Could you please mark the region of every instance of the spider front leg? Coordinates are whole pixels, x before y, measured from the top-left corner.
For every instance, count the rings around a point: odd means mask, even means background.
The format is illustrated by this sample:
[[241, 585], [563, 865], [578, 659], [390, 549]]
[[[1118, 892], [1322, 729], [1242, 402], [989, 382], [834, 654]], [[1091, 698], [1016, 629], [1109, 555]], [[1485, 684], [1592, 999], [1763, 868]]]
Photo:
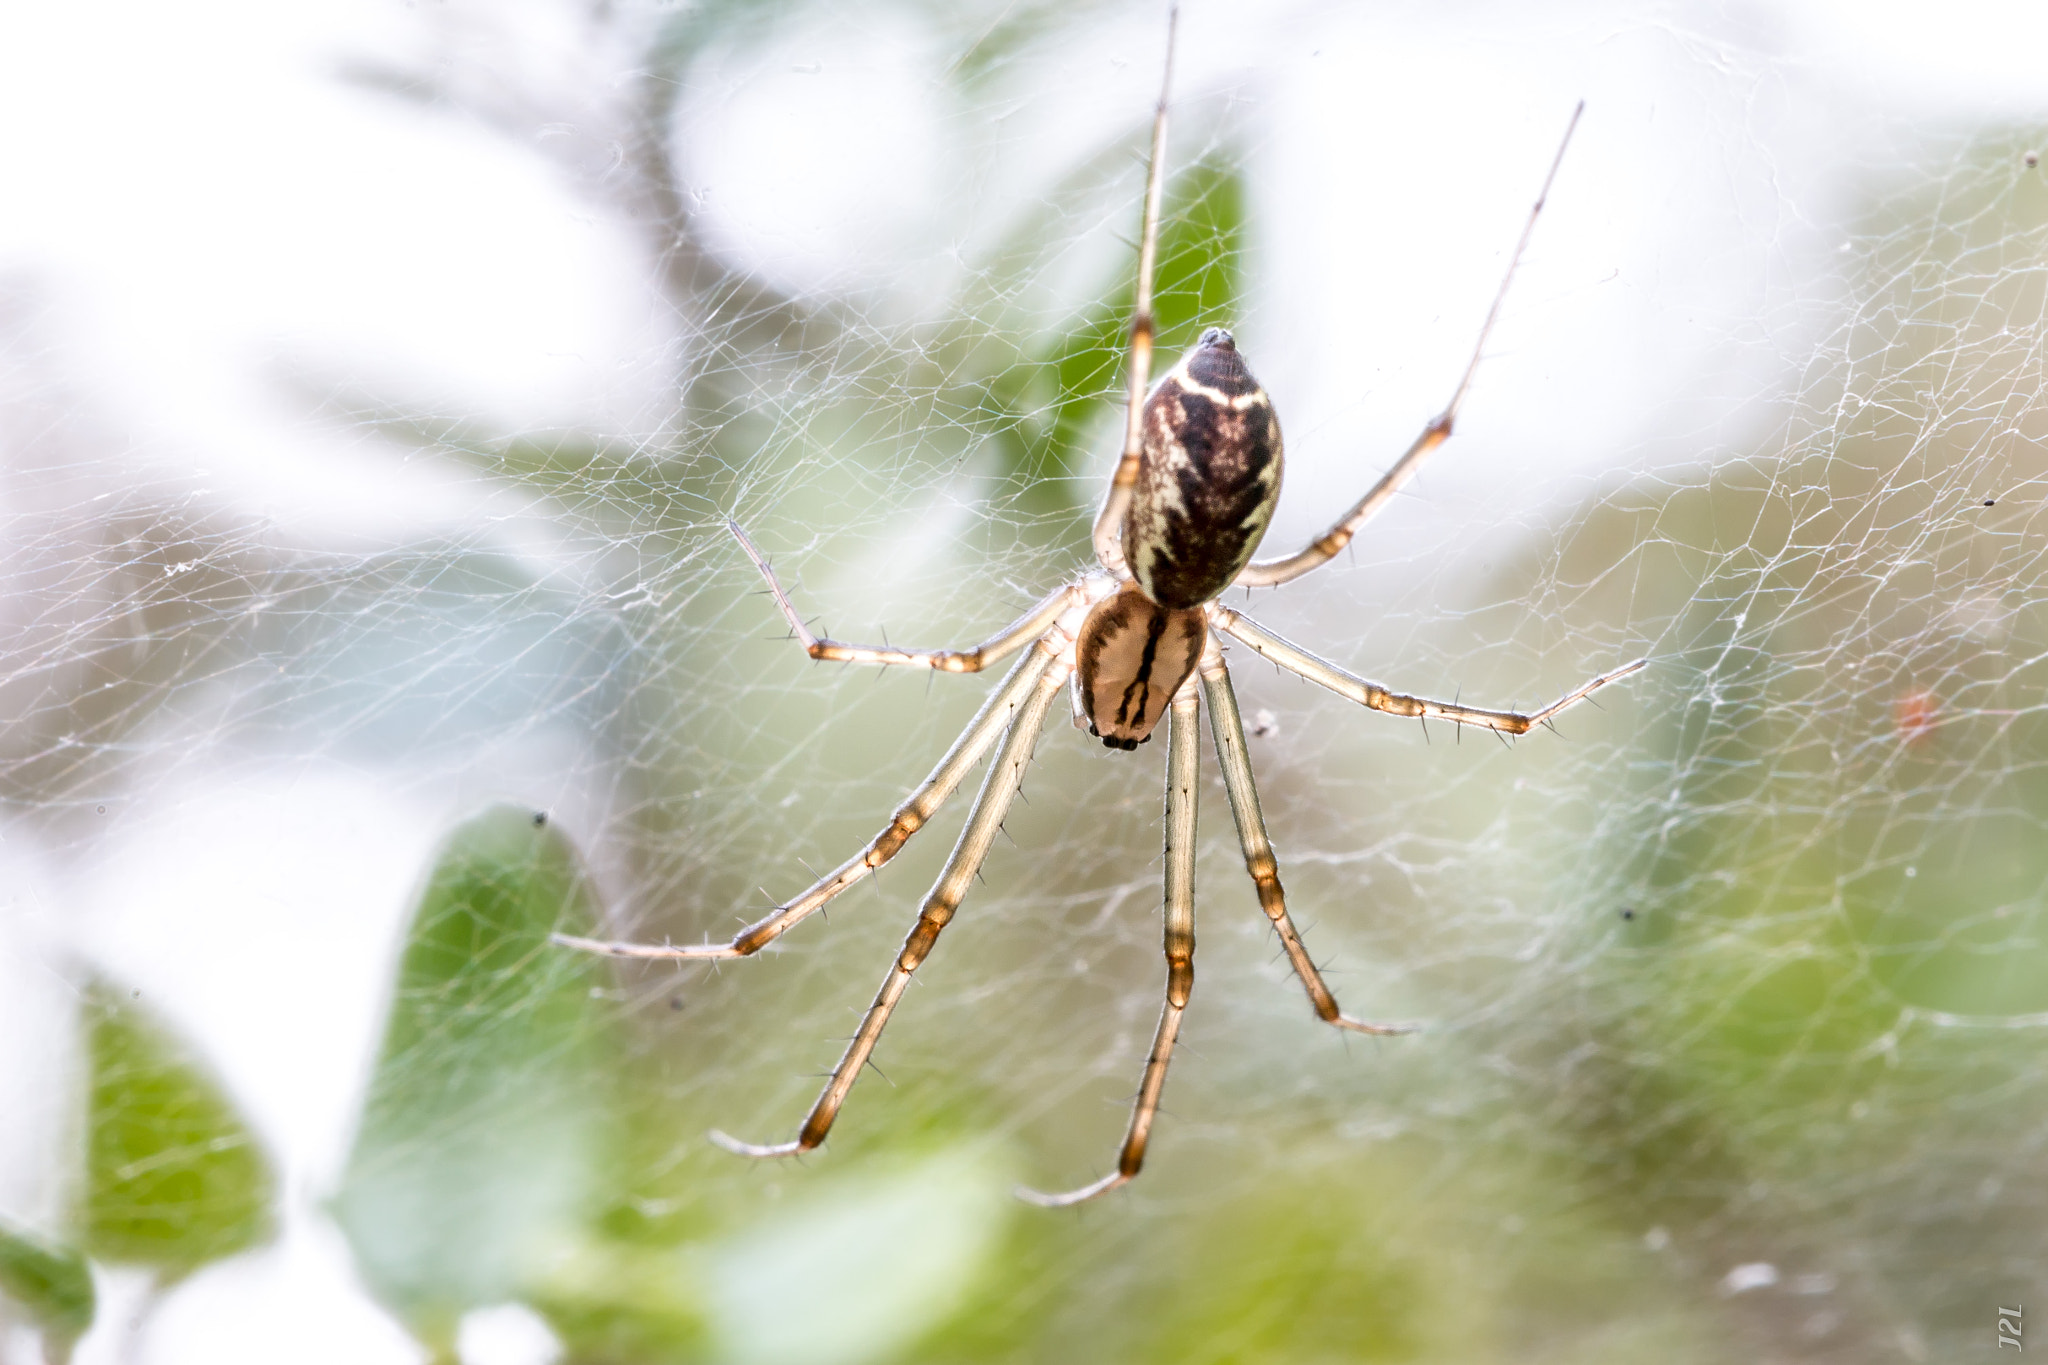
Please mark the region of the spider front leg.
[[1012, 670], [921, 785], [900, 804], [886, 827], [860, 851], [797, 897], [741, 931], [728, 943], [678, 946], [599, 940], [563, 934], [550, 936], [555, 944], [608, 956], [646, 960], [718, 960], [751, 956], [893, 858], [948, 800], [966, 775], [1017, 713], [1026, 696], [1056, 662], [1057, 650], [1048, 645], [1032, 650]]
[[983, 862], [1020, 785], [1053, 696], [1065, 679], [1064, 668], [1049, 668], [1039, 672], [986, 775], [966, 823], [919, 916], [856, 1033], [793, 1142], [769, 1145], [747, 1144], [715, 1131], [712, 1140], [734, 1153], [754, 1157], [776, 1157], [808, 1151], [823, 1143], [842, 1105], [917, 968], [925, 960], [956, 911]]
[[728, 528], [767, 582], [771, 593], [792, 631], [812, 659], [919, 667], [951, 673], [976, 673], [993, 664], [1045, 633], [1065, 610], [1084, 599], [1080, 584], [1070, 584], [1057, 590], [992, 638], [968, 650], [921, 650], [848, 644], [814, 635], [800, 616], [767, 561], [736, 521], [728, 520]]
[[1191, 679], [1176, 695], [1169, 710], [1164, 863], [1164, 947], [1168, 970], [1165, 1002], [1115, 1171], [1090, 1185], [1056, 1195], [1019, 1188], [1019, 1197], [1044, 1207], [1061, 1207], [1081, 1203], [1124, 1185], [1139, 1173], [1161, 1098], [1171, 1056], [1192, 990], [1194, 947], [1194, 867], [1199, 766], [1198, 703]]
[[1401, 716], [1444, 719], [1460, 725], [1470, 724], [1512, 735], [1522, 735], [1600, 688], [1642, 669], [1649, 660], [1641, 658], [1590, 680], [1540, 710], [1530, 713], [1469, 707], [1395, 692], [1332, 665], [1258, 625], [1242, 614], [1220, 605], [1210, 606], [1211, 625], [1235, 637], [1271, 663], [1372, 709]]
[[1262, 909], [1267, 913], [1319, 1019], [1339, 1028], [1373, 1035], [1395, 1035], [1413, 1031], [1412, 1026], [1366, 1022], [1344, 1014], [1307, 952], [1287, 910], [1276, 859], [1266, 831], [1249, 758], [1242, 720], [1226, 665], [1212, 642], [1200, 670], [1202, 687], [1209, 704], [1212, 733], [1247, 868], [1255, 884]]
[[1098, 561], [1112, 574], [1122, 575], [1126, 570], [1121, 538], [1138, 479], [1142, 447], [1142, 414], [1150, 385], [1155, 323], [1152, 300], [1166, 159], [1165, 153], [1178, 6], [1169, 6], [1166, 58], [1153, 124], [1140, 236], [1140, 250], [1133, 311], [1128, 334], [1124, 447], [1091, 534]]

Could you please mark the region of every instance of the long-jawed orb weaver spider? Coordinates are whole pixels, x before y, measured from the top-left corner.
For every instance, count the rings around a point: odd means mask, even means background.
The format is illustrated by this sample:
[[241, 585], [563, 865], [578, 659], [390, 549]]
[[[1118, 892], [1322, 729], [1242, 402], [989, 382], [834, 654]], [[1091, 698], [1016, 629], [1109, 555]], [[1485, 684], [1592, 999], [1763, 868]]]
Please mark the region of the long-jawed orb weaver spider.
[[1140, 1170], [1193, 981], [1198, 714], [1203, 702], [1247, 869], [1293, 969], [1321, 1021], [1364, 1034], [1397, 1034], [1408, 1028], [1357, 1019], [1341, 1011], [1292, 924], [1259, 804], [1239, 709], [1217, 635], [1227, 635], [1279, 667], [1375, 710], [1520, 735], [1647, 661], [1639, 660], [1592, 679], [1535, 713], [1481, 709], [1393, 692], [1310, 654], [1217, 600], [1227, 588], [1287, 584], [1332, 559], [1447, 438], [1583, 108], [1575, 109], [1460, 381], [1445, 409], [1359, 502], [1308, 547], [1280, 559], [1252, 561], [1279, 498], [1283, 446], [1274, 407], [1224, 329], [1211, 326], [1163, 380], [1150, 384], [1153, 342], [1151, 294], [1162, 198], [1175, 20], [1169, 19], [1165, 72], [1153, 124], [1134, 313], [1130, 324], [1124, 449], [1092, 533], [1099, 568], [1059, 588], [998, 635], [969, 650], [921, 650], [846, 644], [810, 632], [764, 557], [736, 523], [728, 524], [810, 658], [974, 674], [1021, 650], [1025, 653], [938, 764], [862, 851], [724, 944], [654, 945], [556, 935], [556, 943], [596, 953], [643, 960], [710, 961], [751, 956], [887, 862], [929, 821], [992, 746], [997, 747], [963, 830], [886, 978], [795, 1139], [763, 1146], [712, 1133], [713, 1140], [737, 1154], [763, 1158], [799, 1154], [820, 1146], [914, 974], [955, 914], [1019, 788], [1056, 690], [1071, 679], [1076, 720], [1112, 749], [1133, 750], [1167, 721], [1164, 881], [1165, 1002], [1114, 1172], [1060, 1195], [1019, 1190], [1025, 1199], [1047, 1206], [1075, 1205], [1128, 1183]]

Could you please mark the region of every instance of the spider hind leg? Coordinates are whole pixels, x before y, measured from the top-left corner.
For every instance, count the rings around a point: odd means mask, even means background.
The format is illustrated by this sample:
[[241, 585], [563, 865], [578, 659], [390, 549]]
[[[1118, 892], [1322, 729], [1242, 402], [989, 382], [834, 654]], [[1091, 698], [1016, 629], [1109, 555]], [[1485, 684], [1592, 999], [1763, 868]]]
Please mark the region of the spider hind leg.
[[1115, 1171], [1084, 1187], [1063, 1193], [1047, 1193], [1025, 1188], [1015, 1191], [1020, 1199], [1045, 1207], [1064, 1207], [1086, 1202], [1130, 1182], [1140, 1172], [1164, 1089], [1169, 1063], [1191, 995], [1194, 976], [1194, 863], [1199, 778], [1198, 695], [1190, 683], [1178, 690], [1169, 713], [1164, 854], [1164, 951], [1168, 968], [1165, 1000]]
[[1053, 694], [1064, 680], [1064, 668], [1039, 669], [1032, 687], [1017, 706], [995, 757], [991, 760], [964, 828], [860, 1025], [794, 1140], [777, 1144], [751, 1144], [716, 1133], [712, 1140], [727, 1150], [747, 1157], [770, 1158], [801, 1154], [822, 1145], [863, 1067], [867, 1065], [888, 1021], [916, 972], [956, 913], [990, 849], [1029, 763]]
[[1266, 832], [1248, 754], [1242, 721], [1227, 668], [1219, 651], [1212, 648], [1202, 664], [1201, 683], [1209, 708], [1213, 737], [1247, 869], [1257, 888], [1262, 909], [1266, 912], [1318, 1018], [1339, 1029], [1374, 1035], [1395, 1035], [1414, 1031], [1413, 1026], [1365, 1021], [1344, 1014], [1309, 955], [1287, 911], [1276, 858]]

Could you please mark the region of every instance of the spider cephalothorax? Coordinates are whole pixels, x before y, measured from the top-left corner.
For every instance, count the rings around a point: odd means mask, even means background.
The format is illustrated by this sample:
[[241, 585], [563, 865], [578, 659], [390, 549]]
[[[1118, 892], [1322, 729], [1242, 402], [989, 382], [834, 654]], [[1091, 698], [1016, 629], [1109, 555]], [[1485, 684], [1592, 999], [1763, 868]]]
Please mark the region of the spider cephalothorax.
[[[1392, 692], [1299, 649], [1217, 600], [1227, 586], [1278, 586], [1330, 561], [1447, 437], [1481, 353], [1477, 347], [1449, 404], [1359, 502], [1309, 546], [1281, 559], [1251, 562], [1279, 495], [1283, 449], [1273, 405], [1222, 328], [1211, 328], [1156, 387], [1148, 387], [1152, 347], [1151, 284], [1162, 198], [1167, 99], [1163, 88], [1155, 114], [1131, 337], [1123, 451], [1091, 536], [1100, 567], [1057, 589], [997, 636], [969, 650], [922, 650], [847, 644], [813, 635], [757, 548], [734, 523], [731, 529], [768, 584], [779, 609], [812, 658], [975, 673], [1020, 650], [1022, 656], [931, 773], [864, 849], [725, 943], [678, 946], [557, 937], [565, 945], [625, 958], [702, 961], [751, 956], [890, 860], [926, 825], [985, 754], [995, 752], [957, 842], [864, 1018], [794, 1140], [763, 1146], [712, 1135], [730, 1150], [757, 1158], [790, 1155], [820, 1146], [914, 974], [934, 948], [973, 883], [1016, 793], [1058, 687], [1073, 679], [1076, 719], [1113, 749], [1134, 749], [1167, 720], [1164, 905], [1165, 1002], [1114, 1172], [1059, 1196], [1019, 1193], [1049, 1206], [1078, 1203], [1128, 1182], [1141, 1168], [1194, 976], [1194, 843], [1199, 780], [1197, 715], [1204, 706], [1246, 867], [1264, 910], [1319, 1019], [1342, 1029], [1383, 1034], [1405, 1030], [1344, 1015], [1303, 944], [1291, 918], [1260, 808], [1241, 719], [1218, 636], [1227, 636], [1288, 671], [1377, 711], [1522, 734], [1597, 688], [1642, 666], [1640, 660], [1584, 684], [1537, 713], [1488, 710]], [[1514, 272], [1512, 263], [1480, 336], [1481, 347]], [[1540, 196], [1514, 254], [1519, 259], [1543, 203]]]
[[1206, 618], [1200, 609], [1160, 607], [1133, 581], [1125, 581], [1118, 590], [1093, 605], [1076, 637], [1074, 682], [1079, 708], [1090, 732], [1111, 748], [1130, 750], [1147, 740], [1176, 692], [1197, 667], [1207, 642]]

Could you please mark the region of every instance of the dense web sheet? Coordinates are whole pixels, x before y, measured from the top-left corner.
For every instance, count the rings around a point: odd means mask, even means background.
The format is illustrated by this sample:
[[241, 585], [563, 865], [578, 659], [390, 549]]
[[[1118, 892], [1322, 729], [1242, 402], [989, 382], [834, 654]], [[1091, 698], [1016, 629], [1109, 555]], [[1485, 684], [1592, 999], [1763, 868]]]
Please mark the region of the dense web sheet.
[[[0, 870], [0, 1233], [91, 1256], [102, 1308], [81, 1359], [416, 1358], [421, 1341], [480, 1360], [811, 1359], [1950, 1360], [1996, 1351], [1997, 1310], [2040, 1297], [2048, 1152], [2048, 730], [2041, 441], [2048, 187], [2027, 157], [2046, 126], [1992, 62], [1960, 95], [1943, 62], [1987, 40], [1957, 29], [1911, 53], [1814, 10], [1360, 10], [1187, 8], [1160, 281], [1163, 356], [1227, 321], [1281, 410], [1290, 473], [1269, 550], [1288, 551], [1356, 496], [1447, 397], [1572, 101], [1590, 107], [1454, 441], [1337, 564], [1246, 607], [1270, 628], [1388, 686], [1483, 705], [1535, 704], [1639, 654], [1652, 667], [1516, 745], [1371, 715], [1232, 652], [1289, 902], [1348, 1011], [1422, 1023], [1418, 1038], [1346, 1041], [1311, 1018], [1242, 873], [1212, 755], [1204, 754], [1196, 994], [1145, 1177], [1081, 1219], [1022, 1209], [1007, 1189], [1083, 1183], [1110, 1158], [1159, 1005], [1160, 750], [1110, 755], [1054, 718], [1003, 839], [818, 1158], [754, 1167], [703, 1143], [711, 1126], [764, 1142], [791, 1135], [958, 829], [964, 798], [881, 874], [757, 959], [717, 969], [598, 965], [544, 947], [547, 928], [717, 940], [860, 847], [965, 723], [993, 681], [810, 665], [723, 525], [741, 517], [804, 611], [843, 639], [969, 645], [1075, 571], [1116, 441], [1119, 351], [1162, 21], [1152, 9], [793, 6], [583, 9], [206, 14], [183, 36], [141, 17], [111, 56], [58, 22], [32, 36], [53, 62], [102, 63], [120, 113], [13, 154], [30, 196], [0, 273]], [[0, 1361], [29, 1360], [51, 1324], [0, 1278]], [[147, 166], [162, 240], [123, 225], [109, 185]], [[159, 1161], [192, 1184], [137, 1183]]]

